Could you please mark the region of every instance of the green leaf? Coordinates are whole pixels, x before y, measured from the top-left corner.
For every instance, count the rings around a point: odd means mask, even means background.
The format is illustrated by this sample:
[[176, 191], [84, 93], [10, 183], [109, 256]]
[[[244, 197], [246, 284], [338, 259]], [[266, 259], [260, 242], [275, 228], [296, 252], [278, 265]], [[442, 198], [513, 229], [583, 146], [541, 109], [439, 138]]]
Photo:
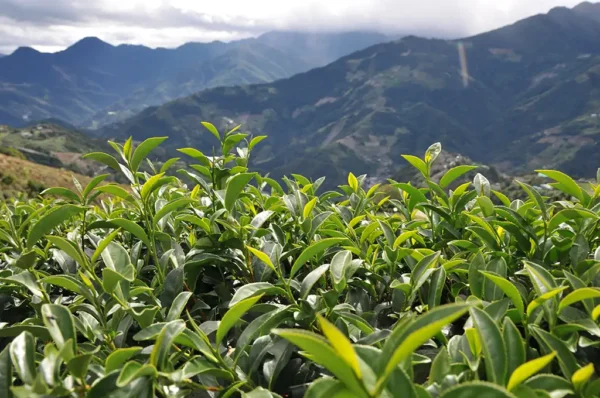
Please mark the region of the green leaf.
[[546, 353], [556, 352], [558, 361], [564, 376], [571, 378], [578, 368], [577, 360], [564, 342], [553, 335], [533, 325], [529, 325], [532, 334], [541, 346], [543, 352]]
[[250, 297], [239, 302], [233, 306], [226, 312], [221, 321], [218, 327], [216, 335], [216, 345], [220, 344], [225, 337], [229, 331], [252, 306], [258, 302], [262, 297], [262, 295], [258, 295], [256, 296]]
[[67, 363], [67, 367], [69, 371], [74, 377], [84, 380], [87, 374], [89, 364], [93, 356], [92, 354], [81, 354], [83, 355], [78, 355], [70, 359]]
[[96, 187], [107, 178], [111, 175], [108, 174], [103, 174], [95, 177], [89, 182], [84, 190], [83, 189], [82, 196], [86, 199], [95, 187]]
[[507, 367], [506, 348], [502, 336], [498, 327], [494, 321], [486, 312], [473, 306], [470, 311], [473, 322], [480, 336], [484, 357], [486, 369], [486, 373], [488, 380], [500, 385], [506, 385]]
[[58, 248], [63, 251], [72, 258], [80, 265], [84, 266], [86, 263], [82, 254], [79, 247], [74, 243], [63, 238], [58, 236], [47, 236], [48, 241]]
[[12, 381], [12, 370], [10, 352], [10, 345], [7, 345], [0, 353], [0, 396], [7, 398], [12, 398], [13, 396], [11, 391]]
[[134, 152], [130, 162], [130, 167], [135, 173], [139, 168], [139, 166], [144, 158], [146, 158], [148, 154], [168, 138], [169, 137], [154, 137], [147, 139], [138, 145]]
[[573, 375], [571, 379], [573, 385], [577, 391], [581, 390], [581, 387], [589, 381], [594, 374], [594, 363], [589, 363], [589, 364], [577, 370]]
[[192, 292], [186, 291], [178, 294], [176, 298], [173, 301], [169, 310], [166, 320], [168, 322], [176, 320], [180, 317], [189, 299], [192, 295]]
[[[401, 328], [393, 333], [400, 333], [404, 337], [397, 348], [388, 347], [387, 342], [384, 348], [384, 353], [388, 349], [394, 350], [384, 367], [383, 373], [377, 381], [376, 391], [380, 392], [385, 385], [388, 378], [400, 363], [407, 358], [411, 357], [413, 352], [441, 331], [443, 327], [453, 322], [467, 312], [469, 308], [469, 304], [450, 304], [438, 307], [422, 315], [405, 331]], [[388, 339], [390, 344], [394, 344], [395, 339]], [[382, 360], [387, 358], [382, 356]]]
[[301, 284], [300, 295], [302, 299], [306, 299], [310, 293], [315, 283], [326, 273], [330, 266], [330, 264], [323, 264], [312, 271], [305, 277]]
[[311, 214], [317, 202], [318, 198], [316, 197], [315, 197], [307, 203], [304, 207], [303, 212], [303, 216], [305, 219], [309, 217]]
[[274, 333], [288, 340], [309, 354], [311, 360], [327, 369], [360, 397], [365, 397], [367, 396], [359, 383], [351, 366], [343, 360], [327, 342], [324, 338], [314, 333], [298, 329], [274, 329]]
[[465, 165], [462, 165], [449, 169], [440, 180], [439, 184], [442, 188], [446, 188], [455, 180], [465, 174], [473, 170], [478, 168], [478, 166]]
[[421, 159], [415, 156], [409, 155], [400, 155], [407, 161], [420, 172], [423, 176], [427, 178], [428, 176], [428, 170], [427, 163]]
[[249, 246], [246, 246], [246, 249], [249, 251], [256, 257], [274, 271], [276, 271], [276, 269], [269, 256], [265, 253]]
[[87, 295], [89, 292], [83, 283], [78, 280], [72, 276], [68, 275], [54, 275], [41, 279], [40, 282], [50, 284], [61, 287], [77, 294], [83, 295]]
[[161, 173], [155, 175], [151, 177], [143, 184], [140, 195], [143, 200], [146, 201], [146, 200], [154, 190], [154, 188], [163, 177], [165, 173]]
[[165, 205], [157, 212], [153, 218], [153, 224], [156, 226], [160, 220], [172, 212], [184, 207], [195, 201], [190, 198], [182, 198], [176, 199], [170, 202]]
[[565, 174], [559, 171], [551, 170], [536, 170], [537, 173], [540, 173], [558, 182], [557, 188], [566, 193], [576, 198], [581, 202], [585, 202], [585, 198], [581, 188], [572, 178]]
[[543, 294], [532, 301], [529, 304], [526, 311], [527, 317], [531, 316], [534, 310], [548, 300], [554, 297], [560, 293], [568, 288], [568, 286], [564, 286], [557, 288], [553, 289]]
[[49, 188], [41, 192], [41, 195], [61, 196], [71, 200], [75, 202], [80, 202], [80, 197], [74, 192], [69, 189], [60, 187], [56, 187], [52, 188]]
[[479, 271], [488, 279], [496, 285], [510, 298], [522, 317], [525, 310], [523, 300], [518, 290], [511, 282], [504, 278], [496, 274], [489, 272]]
[[85, 159], [89, 159], [97, 161], [106, 165], [118, 172], [121, 172], [120, 166], [117, 160], [112, 156], [105, 153], [98, 152], [94, 152], [85, 155], [81, 158]]
[[507, 351], [507, 374], [512, 374], [515, 369], [525, 362], [526, 358], [525, 346], [521, 334], [515, 325], [509, 317], [505, 317], [503, 323], [503, 338]]
[[107, 184], [109, 185], [104, 185], [97, 188], [97, 191], [104, 193], [106, 193], [125, 200], [130, 200], [132, 196], [131, 195], [130, 193], [123, 188], [117, 185], [113, 184]]
[[330, 247], [346, 240], [346, 238], [327, 238], [316, 242], [311, 245], [304, 250], [299, 256], [294, 263], [290, 272], [290, 279], [292, 279], [302, 266], [308, 261], [312, 258], [321, 253]]
[[574, 304], [578, 302], [586, 299], [595, 298], [600, 298], [600, 289], [596, 288], [581, 288], [572, 292], [562, 299], [559, 304], [558, 308], [558, 312], [560, 312], [566, 307]]
[[35, 363], [35, 344], [34, 337], [28, 332], [23, 332], [14, 339], [10, 344], [10, 356], [14, 367], [21, 380], [25, 383], [31, 385], [34, 383], [37, 373]]
[[444, 379], [447, 375], [451, 373], [451, 362], [450, 357], [446, 348], [442, 347], [434, 359], [432, 363], [430, 371], [429, 378], [430, 383], [436, 383], [441, 384]]
[[186, 327], [184, 320], [178, 319], [180, 320], [171, 321], [164, 325], [155, 343], [150, 356], [150, 364], [160, 370], [164, 368], [169, 355], [170, 350], [176, 338], [183, 332]]
[[34, 295], [41, 298], [43, 295], [41, 287], [39, 286], [35, 276], [31, 272], [27, 271], [24, 271], [6, 278], [0, 278], [0, 281], [4, 282], [15, 283], [19, 284], [25, 287]]
[[105, 365], [105, 373], [109, 373], [120, 368], [122, 364], [123, 364], [136, 355], [142, 351], [142, 347], [130, 347], [118, 349], [114, 351], [106, 358]]
[[249, 283], [242, 286], [237, 290], [229, 303], [229, 307], [232, 307], [241, 301], [253, 296], [258, 295], [281, 295], [285, 296], [286, 292], [282, 288], [274, 286], [270, 283], [264, 282], [256, 282], [254, 283]]
[[147, 247], [151, 247], [151, 243], [149, 238], [146, 232], [141, 226], [134, 222], [126, 219], [120, 218], [116, 218], [107, 220], [106, 223], [110, 224], [114, 227], [122, 228], [124, 230], [130, 233], [142, 241]]
[[49, 304], [45, 304], [41, 307], [41, 311], [43, 322], [55, 343], [60, 350], [67, 344], [72, 344], [72, 353], [76, 352], [77, 344], [76, 346], [77, 336], [72, 315], [68, 309], [61, 305]]
[[331, 262], [330, 269], [331, 277], [336, 291], [340, 292], [345, 289], [346, 285], [346, 272], [352, 261], [352, 252], [348, 250], [344, 250], [339, 252], [335, 254]]
[[517, 182], [528, 195], [533, 202], [536, 203], [539, 209], [542, 213], [543, 220], [547, 220], [548, 215], [547, 212], [546, 205], [543, 198], [535, 188], [525, 183], [521, 182], [517, 180]]
[[212, 124], [208, 122], [201, 122], [202, 125], [212, 134], [216, 137], [218, 141], [221, 141], [221, 138], [219, 133], [216, 127]]
[[82, 213], [85, 209], [83, 207], [72, 205], [63, 205], [49, 211], [31, 228], [27, 240], [27, 249], [32, 249], [39, 240], [45, 235], [47, 235], [57, 226], [78, 214]]
[[257, 136], [253, 138], [252, 139], [248, 146], [249, 151], [251, 151], [258, 143], [267, 138], [267, 136]]
[[507, 388], [510, 392], [516, 387], [544, 368], [549, 365], [551, 361], [555, 358], [556, 354], [557, 353], [553, 352], [547, 355], [527, 362], [520, 366], [514, 371], [510, 377]]
[[37, 262], [38, 258], [38, 254], [33, 250], [31, 251], [23, 252], [17, 259], [14, 264], [17, 267], [26, 270], [31, 268], [34, 267]]
[[137, 379], [148, 376], [153, 379], [153, 378], [157, 377], [157, 370], [155, 366], [147, 364], [141, 364], [133, 361], [128, 362], [122, 369], [117, 380], [116, 385], [122, 388], [127, 386]]
[[498, 385], [486, 382], [478, 381], [470, 381], [472, 382], [463, 383], [445, 390], [440, 396], [440, 398], [513, 398], [517, 398], [517, 397]]
[[242, 173], [234, 176], [228, 180], [225, 196], [225, 208], [230, 212], [232, 211], [239, 196], [242, 192], [246, 186], [255, 175], [254, 173]]
[[357, 377], [361, 380], [362, 374], [358, 357], [349, 339], [336, 327], [320, 315], [316, 315], [321, 329], [331, 345], [339, 356], [351, 367]]

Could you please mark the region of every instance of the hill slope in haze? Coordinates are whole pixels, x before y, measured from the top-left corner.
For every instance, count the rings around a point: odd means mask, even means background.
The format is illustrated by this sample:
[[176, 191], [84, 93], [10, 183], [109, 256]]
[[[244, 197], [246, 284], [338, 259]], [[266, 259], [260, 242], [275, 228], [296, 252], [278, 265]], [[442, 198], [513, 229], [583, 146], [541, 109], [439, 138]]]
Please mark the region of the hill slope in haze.
[[[201, 92], [156, 108], [150, 108], [127, 120], [99, 130], [100, 136], [124, 138], [131, 135], [137, 140], [156, 135], [169, 135], [171, 147], [193, 146], [208, 150], [212, 147], [211, 135], [204, 132], [199, 122], [206, 119], [225, 129], [241, 122], [247, 132], [269, 136], [255, 152], [254, 164], [262, 170], [273, 172], [276, 177], [298, 171], [313, 178], [325, 174], [335, 183], [342, 182], [348, 171], [371, 174], [375, 180], [391, 177], [403, 163], [398, 156], [403, 153], [420, 153], [433, 142], [441, 141], [445, 148], [510, 172], [537, 167], [556, 167], [578, 176], [595, 175], [600, 159], [597, 144], [600, 133], [600, 57], [600, 22], [577, 9], [557, 8], [546, 14], [537, 15], [503, 28], [458, 41], [434, 40], [412, 37], [373, 46], [346, 56], [331, 64], [274, 83], [239, 87], [221, 87]], [[460, 48], [465, 50], [467, 70], [461, 69]]]
[[268, 82], [289, 76], [332, 61], [340, 54], [346, 54], [387, 39], [382, 35], [357, 33], [353, 42], [341, 34], [328, 34], [320, 38], [321, 45], [310, 52], [310, 46], [304, 46], [305, 52], [296, 52], [295, 46], [304, 34], [288, 38], [286, 34], [274, 32], [257, 38], [225, 43], [216, 41], [211, 43], [188, 43], [175, 49], [151, 48], [134, 45], [114, 46], [92, 37], [84, 39], [63, 51], [55, 53], [42, 53], [30, 48], [19, 48], [13, 54], [0, 58], [0, 124], [19, 126], [36, 120], [54, 117], [79, 126], [94, 127], [125, 118], [149, 106], [158, 105], [203, 89], [217, 86]]

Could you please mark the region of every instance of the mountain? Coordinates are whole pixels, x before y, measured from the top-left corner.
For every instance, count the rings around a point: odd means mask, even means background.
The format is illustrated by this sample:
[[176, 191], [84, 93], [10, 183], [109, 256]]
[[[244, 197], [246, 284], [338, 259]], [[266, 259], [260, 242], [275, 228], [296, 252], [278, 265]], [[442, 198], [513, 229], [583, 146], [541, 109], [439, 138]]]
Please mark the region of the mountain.
[[[577, 176], [594, 176], [600, 161], [597, 143], [600, 136], [600, 22], [576, 9], [556, 8], [545, 14], [536, 15], [500, 29], [455, 41], [408, 37], [392, 42], [375, 45], [344, 57], [326, 66], [271, 83], [239, 87], [219, 87], [146, 110], [131, 118], [97, 131], [100, 136], [125, 138], [131, 135], [138, 140], [157, 135], [169, 135], [171, 148], [191, 146], [210, 151], [215, 140], [201, 128], [199, 121], [206, 120], [226, 129], [240, 122], [246, 132], [270, 136], [254, 152], [254, 165], [260, 170], [272, 172], [274, 176], [298, 172], [313, 178], [326, 175], [331, 183], [343, 182], [348, 171], [370, 174], [375, 182], [392, 176], [405, 164], [398, 155], [420, 153], [433, 142], [440, 141], [446, 149], [510, 172], [555, 166]], [[461, 57], [466, 67], [461, 68]]]
[[[230, 42], [188, 43], [174, 49], [154, 49], [137, 45], [112, 45], [94, 37], [85, 38], [63, 51], [55, 53], [41, 53], [31, 48], [23, 47], [8, 56], [0, 58], [0, 124], [23, 125], [31, 121], [54, 117], [79, 126], [96, 127], [125, 118], [149, 106], [158, 105], [203, 89], [217, 86], [268, 82], [287, 77], [331, 61], [339, 54], [346, 54], [369, 45], [375, 40], [385, 40], [385, 36], [364, 33], [348, 34], [326, 34], [320, 37], [324, 46], [314, 46], [314, 54], [310, 49], [311, 39], [302, 40], [303, 36], [314, 37], [310, 34], [280, 34], [272, 33], [258, 38]], [[302, 42], [307, 43], [298, 49], [294, 47]]]

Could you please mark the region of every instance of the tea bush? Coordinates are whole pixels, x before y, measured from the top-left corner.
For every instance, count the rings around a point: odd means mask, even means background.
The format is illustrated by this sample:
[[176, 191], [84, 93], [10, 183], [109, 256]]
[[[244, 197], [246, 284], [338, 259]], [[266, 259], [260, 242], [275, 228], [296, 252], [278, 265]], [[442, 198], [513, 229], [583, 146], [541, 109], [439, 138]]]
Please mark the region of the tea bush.
[[147, 162], [149, 172], [139, 171], [143, 161], [165, 138], [150, 138], [134, 148], [131, 139], [122, 145], [110, 142], [117, 156], [96, 152], [86, 156], [110, 167], [130, 180], [130, 190], [115, 184], [99, 185], [108, 175], [99, 176], [74, 191], [59, 187], [47, 189], [39, 200], [5, 202], [0, 209], [0, 397], [328, 397], [595, 397], [600, 393], [600, 382], [595, 373], [600, 363], [600, 257], [599, 240], [600, 186], [582, 186], [559, 171], [539, 171], [555, 181], [553, 187], [572, 199], [550, 202], [527, 183], [521, 185], [529, 200], [513, 200], [492, 189], [483, 175], [450, 191], [447, 186], [473, 168], [464, 165], [450, 169], [436, 182], [428, 176], [442, 146], [431, 146], [423, 158], [404, 156], [427, 180], [427, 189], [391, 180], [399, 199], [376, 196], [377, 187], [363, 188], [364, 176], [348, 175], [348, 183], [335, 191], [319, 192], [323, 179], [312, 181], [298, 174], [279, 182], [247, 170], [251, 151], [265, 136], [251, 138], [234, 130], [222, 135], [209, 123], [204, 124], [219, 143], [219, 156], [208, 156], [190, 147], [179, 151], [198, 163], [172, 174], [173, 159], [159, 166]]

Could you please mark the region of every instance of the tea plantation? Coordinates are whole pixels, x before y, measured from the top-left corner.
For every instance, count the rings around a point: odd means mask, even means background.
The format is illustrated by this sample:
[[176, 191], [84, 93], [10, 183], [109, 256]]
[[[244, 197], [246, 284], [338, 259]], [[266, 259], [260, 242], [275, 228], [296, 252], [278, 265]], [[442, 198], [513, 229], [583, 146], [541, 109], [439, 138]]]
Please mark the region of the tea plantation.
[[486, 177], [478, 173], [473, 182], [456, 186], [456, 180], [474, 167], [456, 166], [434, 181], [429, 175], [442, 148], [434, 143], [423, 157], [404, 156], [426, 179], [428, 188], [416, 188], [409, 183], [390, 181], [400, 200], [383, 197], [377, 186], [365, 187], [365, 176], [349, 175], [347, 184], [334, 191], [319, 190], [324, 179], [313, 181], [296, 174], [282, 182], [248, 171], [251, 152], [264, 137], [250, 137], [235, 130], [224, 134], [204, 123], [215, 139], [217, 156], [186, 147], [180, 155], [196, 164], [185, 170], [174, 170], [175, 159], [156, 166], [145, 159], [167, 138], [151, 138], [138, 145], [110, 143], [115, 154], [91, 153], [86, 157], [103, 163], [129, 179], [130, 187], [104, 183], [105, 174], [76, 189], [49, 188], [38, 199], [7, 201], [0, 205], [0, 397], [226, 397], [393, 398], [600, 397], [600, 227], [600, 185], [578, 183], [562, 172], [540, 169], [569, 200], [551, 201], [531, 186], [520, 183], [528, 200], [514, 199], [492, 189]]

